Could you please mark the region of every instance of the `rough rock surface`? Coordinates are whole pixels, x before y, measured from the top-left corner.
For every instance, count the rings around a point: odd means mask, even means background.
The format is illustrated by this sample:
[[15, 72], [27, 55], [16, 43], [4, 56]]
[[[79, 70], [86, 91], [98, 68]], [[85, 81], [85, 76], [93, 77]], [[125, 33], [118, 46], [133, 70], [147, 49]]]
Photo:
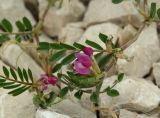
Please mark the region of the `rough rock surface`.
[[[102, 107], [112, 107], [125, 108], [125, 107], [130, 109], [142, 112], [146, 112], [150, 111], [154, 109], [159, 106], [160, 100], [160, 92], [159, 88], [150, 82], [141, 78], [129, 77], [125, 77], [123, 81], [118, 84], [116, 84], [118, 85], [114, 88], [118, 90], [120, 94], [118, 97], [113, 97], [115, 98], [110, 97], [105, 93], [100, 95], [101, 102], [100, 105]], [[102, 90], [103, 90], [109, 86], [111, 86], [113, 83], [117, 78], [117, 76], [113, 76], [109, 78], [106, 78], [103, 83], [101, 91]], [[91, 108], [92, 108], [92, 104], [89, 100], [89, 98], [88, 94], [85, 94], [82, 98], [81, 103], [84, 107]]]
[[160, 63], [154, 63], [153, 66], [153, 75], [156, 81], [156, 83], [159, 87], [160, 85]]
[[11, 96], [6, 94], [1, 95], [0, 98], [0, 118], [33, 118], [35, 115], [36, 110], [32, 102], [32, 95], [27, 92], [24, 93], [16, 97]]
[[73, 44], [75, 42], [79, 41], [81, 37], [84, 32], [83, 28], [82, 30], [83, 25], [80, 21], [79, 23], [75, 23], [67, 24], [67, 26], [63, 28], [59, 36], [59, 40], [62, 41], [66, 42], [64, 43]]
[[125, 26], [124, 29], [119, 31], [118, 34], [118, 38], [119, 38], [118, 42], [119, 46], [121, 46], [125, 44], [129, 41], [133, 39], [133, 38], [137, 32], [137, 30], [131, 25], [129, 24]]
[[144, 18], [140, 17], [131, 0], [129, 1], [125, 1], [119, 4], [114, 4], [110, 1], [112, 0], [92, 0], [89, 5], [89, 7], [85, 15], [84, 19], [84, 23], [87, 25], [98, 23], [114, 20], [123, 21], [127, 21], [137, 26], [139, 25], [139, 24], [143, 19]]
[[76, 118], [96, 118], [96, 115], [92, 112], [88, 110], [87, 109], [82, 107], [79, 103], [68, 99], [67, 99], [63, 100], [63, 101], [59, 103], [54, 105], [52, 108], [54, 111], [62, 114], [65, 114], [71, 117]]
[[[124, 104], [128, 104], [129, 106], [130, 107], [134, 109], [134, 108], [138, 111], [150, 111], [157, 107], [159, 105], [160, 101], [160, 91], [158, 87], [151, 83], [141, 78], [127, 77], [125, 77], [123, 81], [116, 86], [115, 89], [116, 89], [120, 92], [120, 96], [113, 98], [110, 97], [105, 94], [102, 94], [101, 97], [101, 105], [104, 106], [108, 106]], [[113, 82], [113, 80], [117, 79], [117, 77], [115, 76], [112, 77], [105, 80], [102, 86], [102, 91], [107, 86]]]
[[125, 50], [124, 49], [124, 54], [128, 56], [126, 57], [132, 58], [134, 58], [129, 61], [128, 61], [124, 59], [118, 59], [117, 63], [118, 67], [118, 69], [120, 72], [124, 72], [127, 75], [135, 76], [140, 77], [142, 77], [149, 73], [149, 72], [151, 68], [153, 63], [157, 61], [160, 57], [159, 39], [158, 38], [157, 31], [156, 27], [157, 29], [156, 23], [155, 25], [154, 23], [149, 26], [146, 26], [146, 27], [142, 32], [136, 41]]
[[36, 117], [34, 118], [71, 118], [71, 117], [61, 114], [47, 110], [39, 110], [41, 109], [37, 110], [36, 115]]
[[[24, 0], [8, 0], [10, 1], [6, 0], [0, 0], [0, 12], [1, 10], [0, 14], [1, 13], [0, 17], [0, 21], [5, 18], [9, 20], [14, 24], [17, 20], [22, 20], [22, 19], [24, 16], [28, 18], [33, 23], [31, 24], [35, 24], [34, 18], [32, 16], [29, 12], [25, 7], [23, 1]], [[18, 31], [17, 30], [14, 26], [14, 31]]]
[[153, 115], [149, 116], [141, 114], [136, 114], [138, 113], [127, 111], [129, 110], [121, 109], [120, 112], [119, 118], [159, 118], [158, 115]]
[[100, 34], [98, 33], [103, 33], [110, 36], [110, 35], [113, 36], [113, 42], [115, 43], [117, 40], [117, 35], [119, 30], [121, 30], [121, 28], [117, 25], [110, 23], [102, 23], [104, 24], [100, 24], [88, 27], [84, 34], [82, 36], [80, 40], [79, 39], [79, 43], [84, 44], [85, 44], [86, 39], [93, 41], [99, 44], [100, 45], [105, 48], [105, 44], [100, 40], [98, 36]]
[[41, 76], [40, 75], [44, 73], [43, 71], [35, 61], [26, 53], [17, 45], [15, 44], [6, 43], [3, 47], [1, 47], [0, 51], [0, 55], [3, 59], [4, 60], [8, 62], [9, 62], [9, 64], [15, 67], [25, 68], [26, 69], [30, 68], [32, 70], [33, 76], [33, 78], [34, 76], [36, 80], [37, 79]]
[[[85, 8], [83, 4], [77, 0], [71, 0], [69, 4], [68, 1], [69, 0], [64, 0], [64, 1], [61, 8], [53, 7], [50, 9], [46, 16], [44, 24], [44, 30], [48, 35], [53, 36], [58, 36], [58, 35], [61, 31], [61, 30], [66, 24], [70, 22], [74, 22], [80, 20], [80, 19], [82, 16], [85, 10]], [[40, 17], [41, 17], [47, 4], [46, 1], [43, 0], [39, 0], [39, 1], [40, 6], [39, 4]]]

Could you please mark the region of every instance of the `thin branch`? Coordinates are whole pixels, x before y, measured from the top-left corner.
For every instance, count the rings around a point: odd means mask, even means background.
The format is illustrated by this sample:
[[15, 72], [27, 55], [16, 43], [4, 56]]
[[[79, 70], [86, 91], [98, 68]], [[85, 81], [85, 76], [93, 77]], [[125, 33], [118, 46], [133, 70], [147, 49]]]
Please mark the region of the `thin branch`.
[[29, 83], [16, 80], [4, 77], [5, 76], [0, 75], [0, 77], [4, 78], [4, 79], [18, 83], [27, 85], [31, 85], [32, 87], [33, 83]]
[[129, 41], [120, 47], [122, 50], [123, 48], [123, 50], [127, 48], [138, 39], [139, 36], [145, 27], [145, 23], [143, 23], [143, 25], [141, 27], [132, 40]]

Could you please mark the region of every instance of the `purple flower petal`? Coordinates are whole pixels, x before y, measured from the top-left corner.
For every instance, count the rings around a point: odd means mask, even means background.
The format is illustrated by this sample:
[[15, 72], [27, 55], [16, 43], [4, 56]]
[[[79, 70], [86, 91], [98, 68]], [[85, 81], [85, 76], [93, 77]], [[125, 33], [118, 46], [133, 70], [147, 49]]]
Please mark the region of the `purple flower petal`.
[[82, 63], [76, 60], [74, 63], [74, 68], [76, 72], [83, 75], [87, 75], [91, 73], [91, 72], [90, 68], [88, 68], [83, 65], [82, 64]]
[[75, 54], [75, 55], [79, 62], [81, 62], [84, 66], [88, 68], [91, 67], [92, 63], [91, 65], [91, 60], [89, 56], [83, 53], [78, 52], [76, 53]]
[[49, 76], [48, 83], [49, 84], [55, 85], [57, 82], [57, 78], [55, 76], [51, 76], [50, 78]]
[[48, 90], [48, 85], [43, 85], [42, 88], [43, 92], [44, 91]]
[[83, 50], [84, 53], [90, 57], [93, 55], [93, 49], [89, 47], [85, 47]]

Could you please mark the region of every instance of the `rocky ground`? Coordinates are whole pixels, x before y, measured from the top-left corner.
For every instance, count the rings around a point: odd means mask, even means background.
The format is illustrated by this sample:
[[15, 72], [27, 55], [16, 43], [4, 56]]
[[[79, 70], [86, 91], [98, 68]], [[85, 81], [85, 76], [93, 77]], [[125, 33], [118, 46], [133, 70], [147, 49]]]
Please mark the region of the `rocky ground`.
[[[117, 5], [111, 3], [111, 0], [70, 0], [70, 3], [66, 2], [69, 0], [64, 0], [64, 1], [61, 7], [57, 5], [51, 8], [47, 14], [43, 27], [43, 32], [41, 33], [40, 40], [51, 42], [54, 40], [60, 40], [70, 44], [77, 42], [84, 44], [85, 40], [89, 39], [99, 44], [103, 47], [103, 43], [98, 40], [98, 35], [100, 32], [114, 37], [113, 42], [118, 42], [121, 47], [127, 42], [133, 40], [141, 27], [143, 18], [137, 11], [131, 0]], [[113, 98], [109, 97], [105, 94], [101, 94], [101, 101], [100, 106], [110, 108], [115, 108], [120, 118], [160, 118], [160, 109], [159, 105], [160, 101], [160, 47], [159, 42], [160, 40], [158, 31], [159, 27], [156, 23], [153, 23], [148, 26], [145, 26], [135, 42], [123, 51], [132, 60], [119, 59], [114, 67], [120, 72], [126, 73], [123, 81], [115, 87], [120, 91], [120, 96]], [[65, 100], [49, 109], [48, 111], [35, 108], [32, 102], [32, 94], [27, 92], [17, 97], [14, 97], [7, 95], [5, 90], [0, 89], [0, 118], [96, 118], [95, 114], [92, 109], [92, 105], [87, 94], [83, 96], [81, 102], [72, 97], [72, 92]], [[47, 4], [46, 0], [0, 0], [0, 20], [7, 18], [12, 22], [21, 19], [25, 16], [31, 20], [32, 24], [36, 24], [37, 20], [41, 17]], [[8, 63], [14, 67], [30, 68], [33, 72], [34, 78], [39, 78], [40, 74], [45, 73], [42, 69], [30, 54], [29, 52], [24, 51], [24, 49], [14, 44], [7, 43], [0, 48], [0, 55], [1, 59], [0, 64], [0, 73], [2, 73], [2, 66]], [[116, 77], [114, 73], [114, 68], [109, 77], [105, 79], [102, 88], [112, 84]], [[155, 2], [160, 6], [160, 0], [149, 0], [149, 2]], [[107, 111], [101, 114], [104, 118], [108, 118]], [[17, 31], [15, 27], [14, 29], [15, 33]]]

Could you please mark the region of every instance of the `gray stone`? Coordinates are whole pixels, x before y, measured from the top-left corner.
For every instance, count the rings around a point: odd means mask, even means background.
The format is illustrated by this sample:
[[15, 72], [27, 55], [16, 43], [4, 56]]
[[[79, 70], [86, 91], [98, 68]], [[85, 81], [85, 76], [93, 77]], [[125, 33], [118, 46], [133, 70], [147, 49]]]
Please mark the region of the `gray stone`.
[[[120, 94], [118, 97], [112, 98], [106, 95], [106, 93], [100, 95], [101, 99], [101, 106], [106, 106], [110, 107], [115, 106], [125, 107], [126, 104], [126, 107], [137, 111], [146, 112], [150, 111], [154, 109], [159, 106], [160, 100], [160, 92], [159, 88], [150, 82], [141, 78], [131, 77], [124, 77], [124, 80], [118, 84], [116, 84], [118, 85], [114, 88], [118, 90]], [[117, 80], [117, 76], [113, 76], [110, 78], [105, 79], [102, 86], [102, 90], [106, 88], [108, 86], [112, 85], [115, 80], [116, 78]]]
[[[24, 16], [28, 18], [32, 23], [34, 26], [35, 22], [32, 16], [29, 12], [25, 7], [23, 1], [24, 0], [8, 0], [10, 1], [6, 0], [0, 0], [0, 9], [1, 13], [0, 17], [0, 21], [5, 18], [11, 21], [12, 25], [13, 23], [14, 25], [17, 20], [22, 20], [22, 19]], [[14, 26], [14, 31], [18, 31], [16, 27], [15, 28], [15, 24]]]
[[120, 112], [119, 118], [159, 118], [157, 117], [159, 116], [155, 115], [148, 116], [144, 114], [138, 114], [134, 112], [131, 112], [127, 110], [123, 109], [121, 109]]
[[156, 23], [155, 25], [154, 23], [149, 26], [146, 26], [145, 28], [140, 35], [136, 41], [126, 49], [124, 50], [124, 54], [129, 58], [133, 58], [132, 60], [128, 61], [125, 59], [118, 59], [117, 63], [118, 69], [119, 71], [124, 73], [127, 75], [133, 76], [142, 77], [149, 73], [149, 72], [151, 68], [153, 63], [157, 61], [160, 57], [159, 38], [158, 40], [157, 29]]
[[1, 95], [0, 98], [0, 118], [34, 118], [36, 111], [36, 110], [32, 102], [32, 94], [30, 94], [27, 92], [24, 93], [16, 97], [11, 96], [6, 94]]
[[30, 68], [33, 74], [34, 79], [36, 80], [40, 78], [41, 74], [45, 73], [44, 72], [36, 62], [25, 52], [17, 45], [15, 44], [11, 44], [10, 42], [5, 44], [1, 47], [0, 51], [0, 55], [2, 59], [6, 61], [11, 65], [12, 65], [12, 66], [17, 68], [18, 67], [27, 69]]
[[137, 32], [137, 30], [131, 25], [129, 24], [125, 26], [124, 29], [119, 31], [118, 34], [119, 39], [118, 42], [119, 46], [121, 46], [125, 44], [129, 41], [133, 39], [133, 38]]
[[[106, 94], [107, 93], [100, 94], [100, 107], [109, 108], [123, 108], [130, 109], [136, 111], [143, 112], [147, 112], [151, 111], [156, 108], [157, 108], [160, 102], [160, 92], [159, 88], [152, 83], [147, 81], [147, 80], [140, 78], [133, 77], [129, 77], [125, 76], [122, 82], [121, 82], [114, 87], [114, 89], [118, 90], [120, 94], [119, 96], [115, 97], [111, 97]], [[81, 100], [81, 102], [82, 106], [89, 109], [93, 107], [93, 105], [89, 97], [91, 96], [88, 94], [84, 94], [84, 95]], [[114, 81], [117, 79], [117, 76], [113, 76], [109, 78], [107, 78], [105, 79], [102, 86], [101, 91], [102, 91], [109, 86], [112, 86]]]
[[[64, 0], [61, 8], [54, 7], [50, 8], [50, 9], [47, 14], [45, 19], [44, 26], [44, 30], [48, 35], [53, 36], [58, 36], [62, 29], [67, 23], [74, 22], [80, 20], [82, 16], [85, 11], [85, 8], [83, 4], [77, 0], [72, 0], [69, 2], [68, 0]], [[40, 17], [41, 17], [47, 4], [46, 1], [42, 0], [39, 0], [40, 6], [39, 4]]]
[[153, 66], [153, 75], [156, 81], [156, 83], [159, 87], [160, 85], [160, 63], [154, 63]]
[[41, 109], [37, 110], [36, 115], [36, 117], [34, 118], [71, 118], [71, 117], [61, 114], [51, 111], [47, 110], [39, 110]]
[[71, 100], [67, 99], [64, 99], [63, 101], [57, 104], [53, 105], [53, 107], [51, 109], [56, 112], [58, 113], [65, 114], [73, 118], [96, 118], [96, 117], [95, 113], [92, 112], [87, 109], [82, 107], [81, 104], [80, 104], [76, 101]]
[[92, 0], [89, 5], [89, 7], [85, 15], [84, 19], [84, 23], [87, 25], [92, 25], [92, 24], [104, 22], [116, 20], [124, 22], [129, 22], [137, 26], [143, 21], [143, 18], [140, 16], [133, 3], [131, 0], [122, 2], [123, 3], [117, 4], [113, 4], [111, 0]]
[[82, 28], [82, 23], [71, 23], [69, 24], [65, 27], [62, 29], [62, 31], [59, 36], [59, 40], [66, 43], [70, 44], [74, 44], [72, 43], [79, 41], [81, 37], [84, 32], [84, 30]]

